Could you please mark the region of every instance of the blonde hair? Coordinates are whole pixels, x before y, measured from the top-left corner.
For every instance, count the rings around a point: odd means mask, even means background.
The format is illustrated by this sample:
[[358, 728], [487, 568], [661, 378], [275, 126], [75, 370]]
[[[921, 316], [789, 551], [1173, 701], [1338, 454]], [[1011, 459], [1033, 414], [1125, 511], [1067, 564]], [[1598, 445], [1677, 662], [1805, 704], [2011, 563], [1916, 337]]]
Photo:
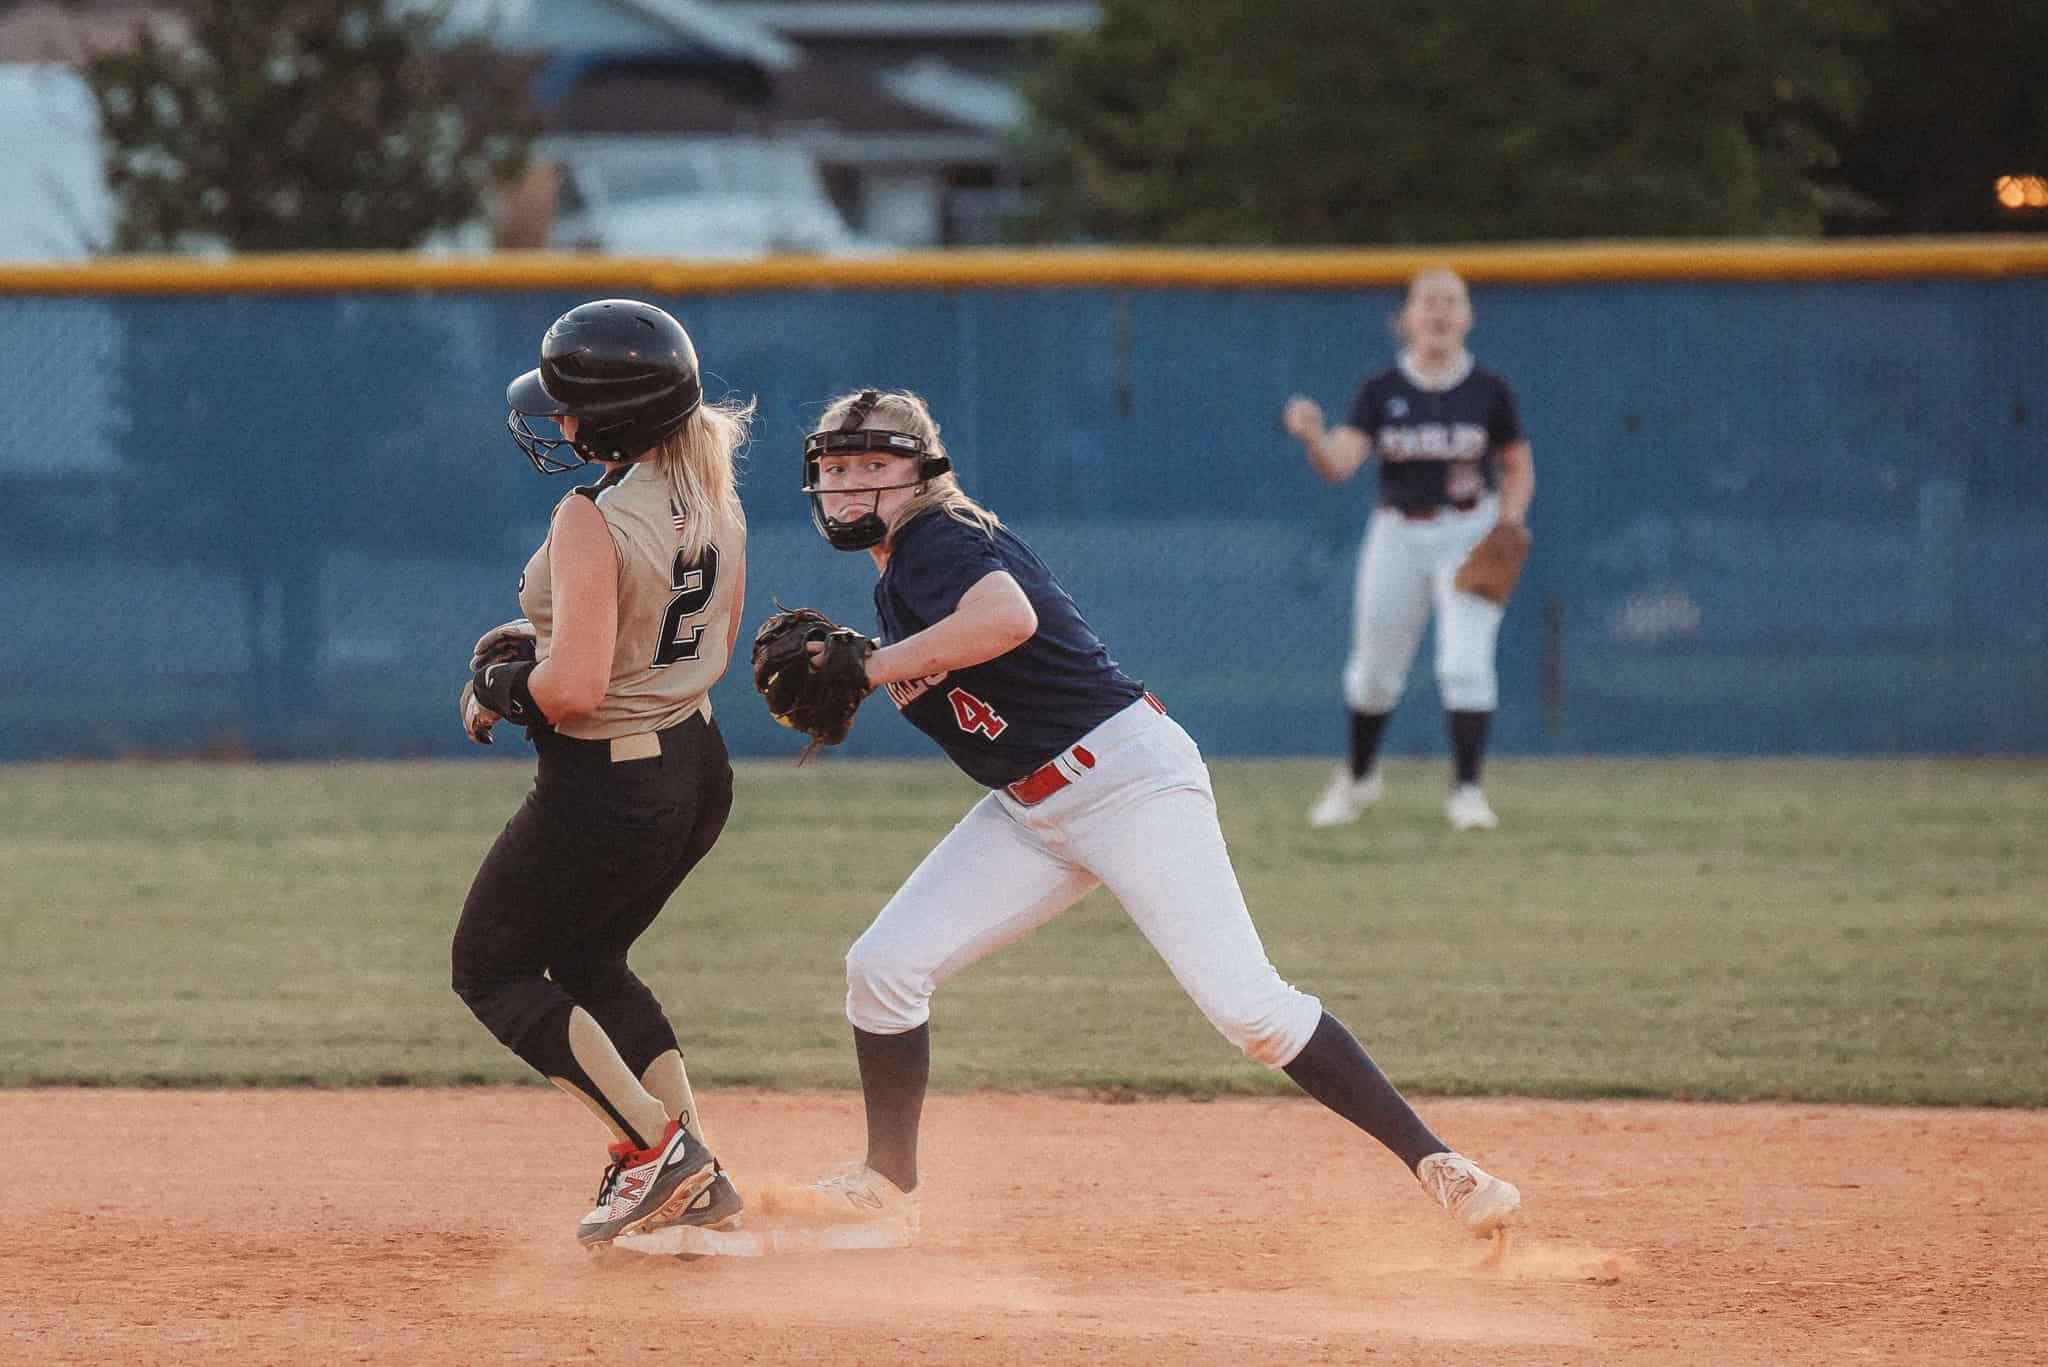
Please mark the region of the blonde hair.
[[718, 533], [744, 527], [745, 518], [737, 487], [737, 467], [756, 408], [755, 400], [704, 401], [679, 431], [661, 444], [653, 458], [667, 480], [673, 497], [688, 516], [683, 523], [681, 549], [685, 563], [695, 562]]
[[[927, 512], [938, 509], [955, 520], [991, 534], [1002, 525], [996, 514], [978, 503], [962, 489], [956, 476], [951, 472], [929, 479], [891, 518], [884, 547], [891, 546], [901, 529]], [[923, 398], [908, 390], [878, 390], [878, 398], [856, 430], [898, 431], [921, 438], [929, 455], [946, 456], [938, 425]], [[865, 391], [856, 390], [841, 395], [829, 402], [814, 431], [836, 431]]]

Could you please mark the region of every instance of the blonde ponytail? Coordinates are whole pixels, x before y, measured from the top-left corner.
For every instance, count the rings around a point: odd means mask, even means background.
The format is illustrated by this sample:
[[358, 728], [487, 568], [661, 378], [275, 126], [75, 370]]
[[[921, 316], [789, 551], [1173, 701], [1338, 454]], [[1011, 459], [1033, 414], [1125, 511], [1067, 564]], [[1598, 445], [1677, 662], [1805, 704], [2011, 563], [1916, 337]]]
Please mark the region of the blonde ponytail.
[[742, 528], [746, 524], [737, 488], [737, 467], [757, 405], [753, 400], [703, 402], [677, 433], [662, 444], [657, 459], [675, 501], [686, 515], [681, 532], [681, 550], [686, 563], [697, 561], [706, 545], [722, 532]]

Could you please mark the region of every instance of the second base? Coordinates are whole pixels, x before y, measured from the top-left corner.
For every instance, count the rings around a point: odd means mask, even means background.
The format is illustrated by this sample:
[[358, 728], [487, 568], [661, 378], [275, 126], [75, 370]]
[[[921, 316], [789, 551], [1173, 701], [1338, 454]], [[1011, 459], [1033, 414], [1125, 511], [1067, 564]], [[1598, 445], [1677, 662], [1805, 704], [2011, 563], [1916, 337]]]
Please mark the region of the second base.
[[878, 1223], [759, 1229], [713, 1230], [683, 1225], [668, 1226], [643, 1233], [620, 1236], [611, 1242], [616, 1249], [649, 1255], [689, 1257], [757, 1257], [793, 1253], [895, 1248], [909, 1246], [910, 1233], [897, 1223]]

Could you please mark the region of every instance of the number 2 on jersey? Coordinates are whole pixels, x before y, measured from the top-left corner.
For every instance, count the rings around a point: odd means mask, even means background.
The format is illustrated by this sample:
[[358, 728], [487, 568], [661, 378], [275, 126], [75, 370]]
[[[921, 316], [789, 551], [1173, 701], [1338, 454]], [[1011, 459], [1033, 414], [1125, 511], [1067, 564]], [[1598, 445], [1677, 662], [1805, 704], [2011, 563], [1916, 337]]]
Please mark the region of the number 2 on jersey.
[[992, 740], [998, 737], [1007, 726], [1006, 722], [984, 701], [956, 686], [948, 691], [947, 697], [957, 724], [962, 731], [972, 733], [978, 732]]
[[677, 593], [667, 606], [652, 667], [657, 668], [698, 658], [701, 639], [705, 628], [701, 622], [684, 630], [685, 619], [700, 615], [707, 609], [713, 594], [717, 573], [717, 551], [714, 545], [706, 544], [699, 565], [686, 565], [680, 549], [675, 556], [671, 586]]

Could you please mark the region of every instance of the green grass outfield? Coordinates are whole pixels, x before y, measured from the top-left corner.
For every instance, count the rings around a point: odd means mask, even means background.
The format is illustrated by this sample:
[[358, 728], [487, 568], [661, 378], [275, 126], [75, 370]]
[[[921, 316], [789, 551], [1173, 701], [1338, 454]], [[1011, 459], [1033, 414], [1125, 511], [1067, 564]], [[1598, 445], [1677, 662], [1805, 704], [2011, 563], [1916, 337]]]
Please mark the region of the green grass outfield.
[[[1312, 833], [1301, 818], [1327, 771], [1309, 762], [1222, 762], [1215, 766], [1224, 823], [1252, 909], [1279, 969], [1345, 1019], [1403, 1087], [1422, 1092], [2048, 1105], [2048, 761], [1506, 761], [1489, 775], [1502, 830], [1460, 837], [1444, 826], [1442, 762], [1390, 762], [1390, 799], [1354, 828]], [[330, 1084], [502, 1082], [526, 1076], [447, 990], [447, 940], [475, 865], [530, 780], [524, 764], [456, 763], [298, 765], [21, 765], [0, 769], [0, 1083]], [[700, 1085], [854, 1086], [843, 1000], [842, 951], [977, 791], [942, 765], [826, 762], [743, 764], [735, 815], [723, 840], [636, 951], [636, 965], [670, 1007]], [[1215, 1037], [1111, 899], [1102, 893], [944, 987], [935, 1006], [935, 1085], [1214, 1093], [1290, 1090]]]

